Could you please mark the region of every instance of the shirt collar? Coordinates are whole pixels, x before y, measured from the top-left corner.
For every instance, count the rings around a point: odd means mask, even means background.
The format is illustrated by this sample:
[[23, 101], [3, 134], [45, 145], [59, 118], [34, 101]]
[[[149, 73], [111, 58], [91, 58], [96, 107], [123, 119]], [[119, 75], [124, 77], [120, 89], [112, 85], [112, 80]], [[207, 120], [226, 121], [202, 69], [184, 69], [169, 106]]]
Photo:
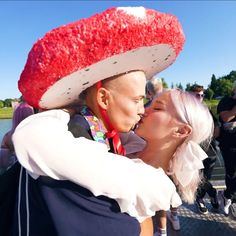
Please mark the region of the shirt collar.
[[103, 123], [99, 121], [99, 120], [87, 106], [83, 106], [80, 112], [84, 117], [88, 123], [90, 127], [91, 133], [93, 137], [94, 140], [98, 142], [103, 143], [107, 145], [108, 149], [110, 149], [110, 147], [108, 139], [106, 137], [105, 132], [106, 134], [106, 129]]

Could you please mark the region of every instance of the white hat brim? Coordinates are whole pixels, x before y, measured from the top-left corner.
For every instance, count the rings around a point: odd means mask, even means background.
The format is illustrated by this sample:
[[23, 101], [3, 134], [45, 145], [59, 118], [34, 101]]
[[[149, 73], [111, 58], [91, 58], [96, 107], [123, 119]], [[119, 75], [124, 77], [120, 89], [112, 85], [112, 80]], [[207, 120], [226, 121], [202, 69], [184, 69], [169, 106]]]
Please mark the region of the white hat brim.
[[147, 79], [149, 79], [157, 73], [161, 71], [173, 63], [176, 57], [175, 52], [169, 45], [161, 44], [147, 47], [143, 47], [133, 50], [117, 55], [111, 57], [94, 64], [86, 68], [77, 71], [69, 75], [62, 78], [50, 87], [44, 94], [41, 99], [39, 103], [40, 107], [47, 109], [61, 107], [78, 101], [79, 94], [84, 90], [93, 85], [97, 82], [104, 79], [112, 76], [121, 74], [129, 71], [138, 70], [144, 71]]

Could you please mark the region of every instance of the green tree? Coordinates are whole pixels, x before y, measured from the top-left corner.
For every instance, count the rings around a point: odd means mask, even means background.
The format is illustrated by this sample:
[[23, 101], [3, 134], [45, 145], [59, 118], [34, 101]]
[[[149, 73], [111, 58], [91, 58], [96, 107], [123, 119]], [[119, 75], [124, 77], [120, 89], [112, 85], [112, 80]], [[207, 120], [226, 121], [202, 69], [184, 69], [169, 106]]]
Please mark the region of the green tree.
[[3, 108], [4, 106], [4, 101], [0, 100], [0, 108]]
[[161, 78], [163, 86], [163, 88], [168, 88], [168, 85], [164, 78]]
[[219, 96], [230, 96], [232, 92], [233, 88], [233, 83], [229, 80], [225, 79], [221, 79], [219, 82], [219, 85], [218, 90]]
[[176, 83], [176, 88], [181, 89], [179, 90], [183, 90], [183, 87], [181, 83], [177, 84]]
[[186, 91], [190, 91], [191, 87], [191, 84], [189, 83], [186, 84], [186, 90], [185, 88]]
[[8, 98], [4, 100], [4, 106], [7, 107], [11, 107], [11, 103], [12, 99]]
[[232, 94], [233, 87], [233, 83], [229, 80], [225, 79], [225, 77], [222, 77], [218, 79], [217, 82], [215, 90], [213, 90], [215, 94], [215, 97], [220, 96], [230, 96], [231, 92]]
[[232, 71], [228, 74], [230, 75], [225, 76], [225, 79], [229, 80], [233, 83], [236, 79], [236, 71]]
[[216, 78], [214, 74], [212, 75], [211, 82], [209, 86], [209, 88], [213, 90], [214, 94], [214, 97], [229, 95], [232, 93], [233, 85], [233, 83], [236, 79], [236, 71], [231, 71], [228, 75], [222, 76], [217, 79]]
[[211, 88], [207, 88], [205, 91], [205, 98], [209, 100], [213, 100], [212, 99], [214, 95], [214, 92]]
[[214, 94], [216, 90], [218, 85], [218, 82], [214, 74], [213, 74], [211, 78], [211, 82], [209, 88], [213, 90], [214, 92]]

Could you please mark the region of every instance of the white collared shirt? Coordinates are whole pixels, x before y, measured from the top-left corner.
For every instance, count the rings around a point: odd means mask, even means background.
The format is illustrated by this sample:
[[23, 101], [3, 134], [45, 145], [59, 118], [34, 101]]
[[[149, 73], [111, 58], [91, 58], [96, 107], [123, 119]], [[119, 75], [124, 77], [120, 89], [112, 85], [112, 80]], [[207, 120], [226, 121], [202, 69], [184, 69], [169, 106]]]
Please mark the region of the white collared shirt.
[[32, 177], [36, 178], [40, 175], [48, 176], [57, 180], [69, 180], [90, 190], [95, 196], [102, 195], [115, 199], [118, 203], [122, 212], [126, 212], [140, 221], [155, 214], [156, 210], [168, 210], [172, 202], [175, 206], [180, 205], [181, 201], [172, 182], [161, 168], [157, 169], [146, 164], [139, 159], [131, 159], [108, 152], [106, 145], [82, 137], [78, 138], [74, 138], [67, 126], [70, 118], [69, 114], [62, 110], [50, 110], [30, 116], [21, 122], [16, 129], [13, 138], [16, 154], [20, 163], [28, 170]]

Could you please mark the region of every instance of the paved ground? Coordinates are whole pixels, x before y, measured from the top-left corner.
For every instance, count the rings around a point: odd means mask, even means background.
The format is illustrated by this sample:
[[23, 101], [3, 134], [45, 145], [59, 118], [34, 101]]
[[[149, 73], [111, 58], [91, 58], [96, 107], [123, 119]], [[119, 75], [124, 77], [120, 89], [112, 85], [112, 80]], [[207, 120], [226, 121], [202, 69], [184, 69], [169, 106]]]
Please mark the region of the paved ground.
[[[179, 215], [181, 227], [181, 231], [174, 231], [171, 227], [170, 222], [168, 222], [168, 236], [236, 236], [236, 221], [233, 220], [221, 213], [214, 212], [211, 206], [209, 199], [207, 197], [206, 201], [209, 212], [207, 215], [203, 215], [199, 214], [195, 205], [184, 204], [180, 207], [179, 211]], [[220, 185], [216, 186], [221, 191], [222, 183], [219, 182]]]
[[[179, 214], [181, 229], [180, 231], [174, 231], [171, 227], [170, 222], [168, 222], [168, 236], [236, 236], [236, 221], [233, 220], [226, 216], [221, 212], [213, 212], [210, 202], [208, 198], [206, 198], [206, 201], [209, 212], [207, 215], [203, 215], [199, 214], [195, 205], [184, 204], [180, 207], [178, 212]], [[211, 182], [218, 191], [219, 192], [225, 190], [224, 174], [225, 176], [224, 164], [222, 156], [219, 156], [217, 159], [216, 165], [213, 171], [212, 180]]]

